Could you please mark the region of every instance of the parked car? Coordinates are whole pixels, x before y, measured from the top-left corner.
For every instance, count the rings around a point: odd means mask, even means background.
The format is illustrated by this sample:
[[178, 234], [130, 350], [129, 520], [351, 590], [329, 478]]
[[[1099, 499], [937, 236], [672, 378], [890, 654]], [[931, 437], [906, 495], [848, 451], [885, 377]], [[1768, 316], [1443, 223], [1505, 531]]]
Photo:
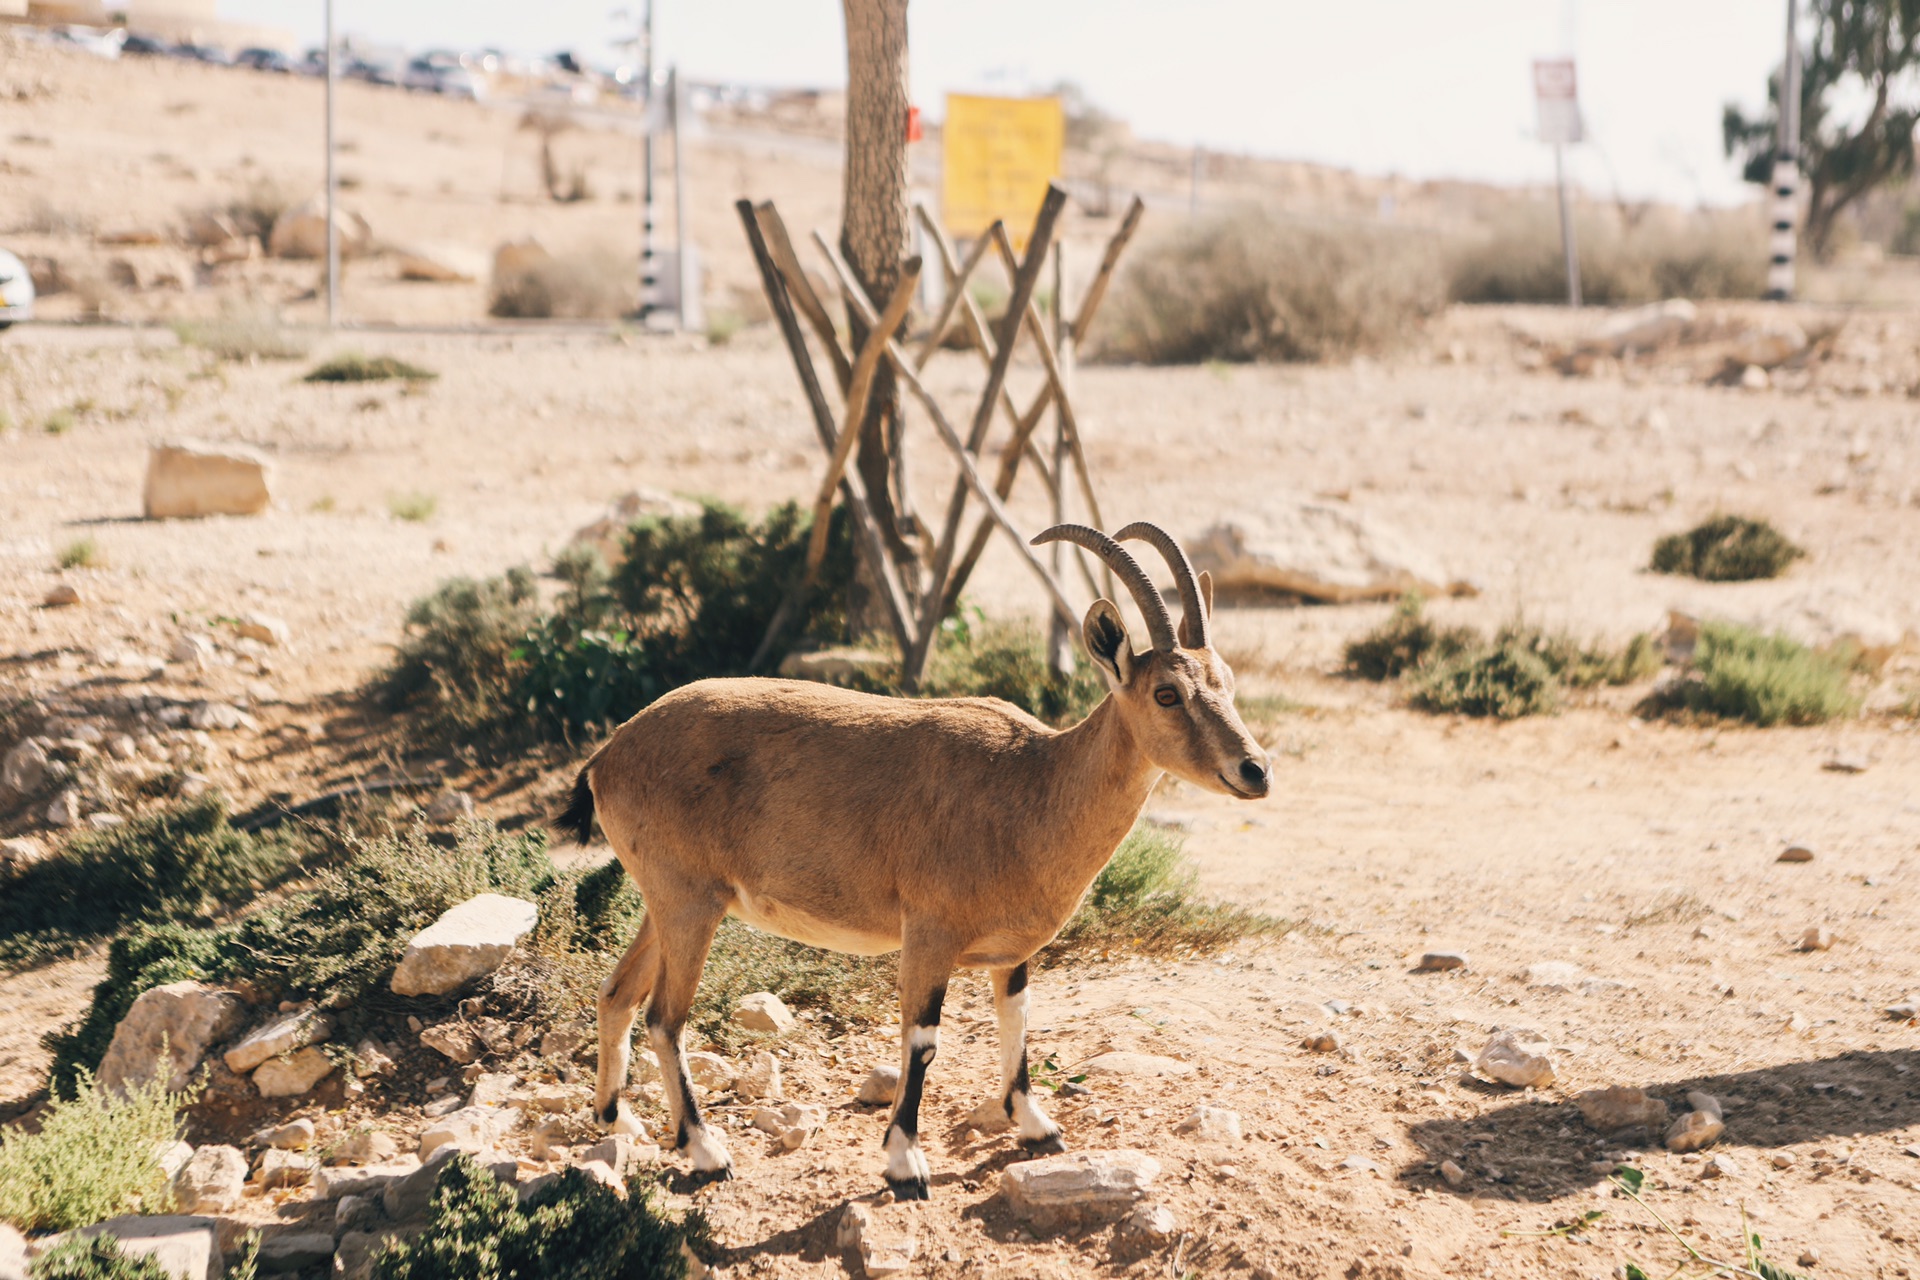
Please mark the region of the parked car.
[[295, 64], [283, 53], [271, 48], [253, 47], [242, 50], [235, 58], [235, 65], [260, 71], [281, 74], [292, 74]]
[[0, 249], [0, 331], [16, 322], [32, 319], [35, 293], [30, 272], [26, 266], [17, 256]]
[[485, 96], [484, 80], [465, 67], [456, 66], [442, 69], [438, 76], [438, 92], [446, 96], [477, 102]]
[[173, 47], [170, 51], [172, 56], [213, 65], [228, 66], [233, 64], [233, 57], [222, 49], [214, 46], [200, 45], [189, 42], [184, 42]]
[[435, 93], [439, 91], [439, 69], [426, 59], [417, 57], [408, 62], [400, 77], [400, 86], [411, 91]]
[[170, 52], [170, 47], [166, 42], [150, 37], [138, 35], [128, 35], [122, 46], [122, 54], [153, 56], [164, 55]]

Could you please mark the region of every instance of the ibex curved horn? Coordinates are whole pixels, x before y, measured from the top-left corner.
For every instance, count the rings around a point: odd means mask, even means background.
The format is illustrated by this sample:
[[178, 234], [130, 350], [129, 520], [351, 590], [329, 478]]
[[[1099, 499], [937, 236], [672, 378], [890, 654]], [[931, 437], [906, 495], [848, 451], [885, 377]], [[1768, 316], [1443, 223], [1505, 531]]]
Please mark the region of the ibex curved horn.
[[1080, 524], [1062, 524], [1051, 527], [1030, 540], [1036, 546], [1055, 541], [1067, 541], [1099, 555], [1129, 589], [1145, 620], [1153, 649], [1171, 652], [1176, 646], [1174, 627], [1161, 595], [1134, 558], [1114, 540], [1098, 530]]
[[1206, 648], [1209, 643], [1208, 621], [1195, 573], [1185, 552], [1172, 537], [1156, 525], [1145, 522], [1135, 522], [1123, 528], [1115, 535], [1116, 541], [1139, 540], [1149, 543], [1162, 555], [1172, 570], [1182, 604], [1184, 621], [1191, 648]]

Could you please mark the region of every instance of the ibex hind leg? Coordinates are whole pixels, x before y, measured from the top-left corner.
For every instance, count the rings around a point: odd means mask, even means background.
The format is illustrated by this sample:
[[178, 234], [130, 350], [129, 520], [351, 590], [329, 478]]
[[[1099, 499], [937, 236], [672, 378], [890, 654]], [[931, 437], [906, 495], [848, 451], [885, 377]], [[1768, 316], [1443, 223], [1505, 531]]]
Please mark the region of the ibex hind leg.
[[686, 1151], [700, 1181], [732, 1178], [731, 1157], [719, 1135], [706, 1126], [693, 1093], [682, 1043], [684, 1025], [690, 1012], [715, 929], [724, 915], [724, 908], [714, 903], [673, 911], [671, 918], [661, 917], [662, 940], [660, 978], [645, 1018], [650, 1045], [658, 1056], [675, 1149]]
[[631, 1035], [636, 1013], [656, 987], [660, 962], [652, 913], [645, 917], [632, 943], [602, 985], [598, 998], [599, 1055], [594, 1106], [595, 1117], [603, 1124], [615, 1127], [616, 1132], [638, 1133], [641, 1127], [621, 1098], [629, 1074]]
[[1064, 1152], [1067, 1148], [1059, 1126], [1044, 1113], [1034, 1096], [1029, 1073], [1026, 1041], [1028, 1018], [1028, 965], [1024, 963], [1010, 968], [994, 970], [991, 975], [998, 1018], [1002, 1068], [1001, 1104], [1009, 1121], [1018, 1128], [1023, 1148], [1036, 1155]]
[[928, 1070], [936, 1056], [941, 1011], [952, 966], [952, 950], [945, 946], [917, 941], [910, 935], [903, 947], [900, 974], [902, 1046], [901, 1083], [883, 1145], [887, 1156], [886, 1181], [896, 1200], [929, 1199], [930, 1169], [919, 1142], [918, 1113]]

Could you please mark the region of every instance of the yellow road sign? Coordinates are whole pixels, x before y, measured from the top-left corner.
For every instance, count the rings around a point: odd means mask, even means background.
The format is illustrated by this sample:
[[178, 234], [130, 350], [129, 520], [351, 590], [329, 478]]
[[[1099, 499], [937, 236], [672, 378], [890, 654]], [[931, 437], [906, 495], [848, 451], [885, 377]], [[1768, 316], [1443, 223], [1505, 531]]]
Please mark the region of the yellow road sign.
[[944, 166], [943, 213], [948, 233], [960, 239], [982, 235], [996, 218], [1004, 220], [1017, 248], [1024, 252], [1027, 234], [1045, 196], [1048, 184], [1060, 174], [1064, 139], [1064, 119], [1059, 97], [1012, 98], [949, 94], [943, 131]]

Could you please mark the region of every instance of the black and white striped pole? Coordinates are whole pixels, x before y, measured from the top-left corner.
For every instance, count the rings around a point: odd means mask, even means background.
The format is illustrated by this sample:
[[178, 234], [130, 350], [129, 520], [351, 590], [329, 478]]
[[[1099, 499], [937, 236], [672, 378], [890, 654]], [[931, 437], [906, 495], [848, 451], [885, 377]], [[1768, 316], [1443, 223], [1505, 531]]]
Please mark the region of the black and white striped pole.
[[1795, 282], [1796, 233], [1800, 110], [1800, 54], [1796, 36], [1797, 0], [1787, 0], [1786, 50], [1782, 73], [1777, 141], [1772, 178], [1773, 207], [1767, 298], [1785, 302], [1793, 297]]
[[640, 280], [639, 315], [644, 321], [659, 308], [659, 265], [656, 240], [656, 199], [654, 135], [656, 120], [656, 103], [653, 51], [653, 0], [645, 0], [640, 34], [643, 95], [642, 148], [642, 197], [641, 201], [642, 237]]

